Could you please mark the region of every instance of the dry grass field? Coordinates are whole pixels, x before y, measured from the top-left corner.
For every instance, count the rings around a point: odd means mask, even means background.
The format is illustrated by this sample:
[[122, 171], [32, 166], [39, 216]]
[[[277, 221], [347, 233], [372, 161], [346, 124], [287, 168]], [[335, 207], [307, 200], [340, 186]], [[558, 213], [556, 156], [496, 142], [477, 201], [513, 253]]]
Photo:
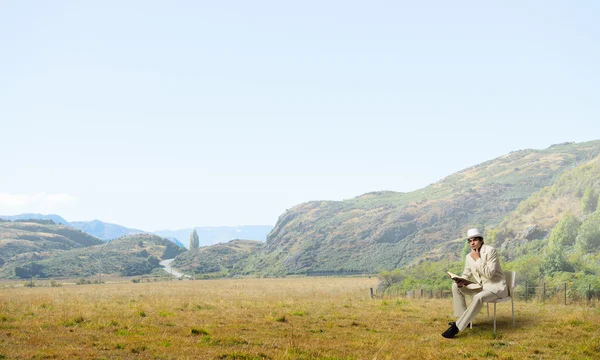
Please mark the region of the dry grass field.
[[510, 304], [498, 304], [498, 335], [492, 335], [492, 323], [486, 319], [485, 311], [479, 315], [472, 330], [467, 329], [454, 339], [444, 339], [440, 335], [451, 318], [451, 299], [369, 299], [369, 288], [376, 286], [377, 279], [355, 278], [288, 278], [284, 279], [263, 279], [184, 281], [27, 288], [0, 288], [0, 358], [13, 359], [35, 358], [112, 359], [425, 359], [472, 359], [489, 358], [512, 359], [600, 359], [600, 310], [584, 305], [547, 304], [516, 302], [517, 327], [511, 327]]

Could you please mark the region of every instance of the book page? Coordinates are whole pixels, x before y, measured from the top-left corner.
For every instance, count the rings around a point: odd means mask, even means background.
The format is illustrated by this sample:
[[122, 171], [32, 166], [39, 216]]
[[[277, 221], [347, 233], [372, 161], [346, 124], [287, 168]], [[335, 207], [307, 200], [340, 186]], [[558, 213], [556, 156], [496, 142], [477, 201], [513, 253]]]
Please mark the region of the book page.
[[471, 289], [480, 289], [481, 287], [482, 286], [478, 284], [467, 279], [465, 279], [455, 274], [448, 271], [447, 272], [451, 279], [455, 281], [460, 280], [467, 282], [467, 283], [465, 286], [466, 288]]

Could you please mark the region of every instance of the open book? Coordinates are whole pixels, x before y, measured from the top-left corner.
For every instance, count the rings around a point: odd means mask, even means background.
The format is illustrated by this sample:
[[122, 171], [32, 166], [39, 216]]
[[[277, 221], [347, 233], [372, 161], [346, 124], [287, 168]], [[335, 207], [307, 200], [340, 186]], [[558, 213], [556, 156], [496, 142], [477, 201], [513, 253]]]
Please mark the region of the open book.
[[483, 287], [482, 286], [476, 283], [469, 280], [463, 278], [453, 273], [447, 271], [447, 273], [450, 277], [451, 279], [455, 281], [462, 280], [466, 282], [467, 283], [465, 286], [466, 288], [471, 289], [480, 289]]

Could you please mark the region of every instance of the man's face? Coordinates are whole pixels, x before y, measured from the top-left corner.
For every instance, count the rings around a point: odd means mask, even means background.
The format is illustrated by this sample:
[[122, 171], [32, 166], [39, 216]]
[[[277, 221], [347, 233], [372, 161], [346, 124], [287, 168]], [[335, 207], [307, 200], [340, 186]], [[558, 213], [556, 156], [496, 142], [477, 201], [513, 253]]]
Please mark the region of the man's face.
[[471, 248], [472, 249], [477, 249], [481, 247], [482, 243], [482, 238], [478, 237], [474, 237], [476, 238], [469, 238], [468, 241]]

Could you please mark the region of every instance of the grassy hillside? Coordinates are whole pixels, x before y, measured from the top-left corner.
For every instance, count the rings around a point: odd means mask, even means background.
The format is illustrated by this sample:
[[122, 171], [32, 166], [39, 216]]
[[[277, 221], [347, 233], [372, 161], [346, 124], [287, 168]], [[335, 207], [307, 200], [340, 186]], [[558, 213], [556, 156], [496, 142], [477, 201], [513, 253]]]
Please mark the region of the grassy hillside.
[[319, 201], [300, 204], [282, 214], [263, 248], [249, 262], [245, 272], [269, 275], [296, 274], [318, 274], [372, 272], [400, 267], [414, 263], [428, 257], [433, 259], [458, 257], [464, 242], [454, 240], [461, 238], [468, 227], [477, 226], [483, 228], [496, 226], [523, 201], [539, 190], [554, 183], [564, 172], [596, 157], [600, 152], [600, 140], [586, 143], [568, 143], [556, 145], [544, 150], [525, 150], [517, 151], [472, 167], [449, 176], [425, 188], [410, 193], [376, 192], [343, 201]]
[[542, 279], [550, 285], [564, 282], [575, 285], [581, 293], [585, 293], [589, 284], [600, 286], [600, 211], [598, 205], [598, 194], [600, 194], [600, 157], [597, 157], [565, 173], [551, 186], [545, 187], [520, 204], [516, 210], [508, 215], [498, 226], [490, 231], [490, 240], [499, 248], [506, 263], [505, 267], [519, 272], [522, 277], [530, 281], [538, 281]]
[[508, 256], [514, 257], [514, 249], [520, 245], [532, 241], [546, 238], [554, 227], [567, 213], [583, 220], [584, 216], [581, 204], [583, 195], [586, 189], [593, 189], [596, 193], [600, 193], [600, 156], [589, 161], [564, 173], [555, 183], [540, 190], [524, 201], [512, 212], [506, 216], [493, 232], [495, 244], [503, 249]]
[[33, 252], [49, 252], [57, 250], [68, 250], [102, 244], [103, 241], [80, 231], [67, 226], [57, 225], [50, 221], [0, 221], [0, 259], [5, 262], [9, 261], [13, 257], [21, 254]]
[[[600, 289], [600, 209], [599, 205], [600, 183], [600, 156], [597, 157], [565, 172], [551, 185], [543, 188], [533, 194], [505, 217], [499, 225], [493, 228], [488, 228], [485, 241], [497, 247], [502, 257], [502, 265], [503, 269], [517, 272], [520, 283], [538, 284], [538, 289], [545, 285], [550, 289], [569, 284], [568, 297], [583, 298], [589, 295], [588, 291]], [[416, 283], [422, 288], [449, 290], [450, 284], [444, 274], [445, 269], [455, 269], [459, 272], [463, 265], [462, 260], [452, 263], [444, 261], [430, 262], [422, 262], [411, 268], [397, 269], [391, 272], [380, 272], [381, 284], [400, 290], [414, 289]], [[448, 247], [444, 245], [432, 251], [436, 254], [429, 259], [443, 258], [443, 253], [448, 254]], [[464, 240], [458, 240], [456, 246], [466, 246]], [[457, 254], [456, 250], [449, 253]]]
[[116, 251], [124, 253], [131, 252], [135, 253], [139, 249], [146, 250], [151, 255], [161, 259], [170, 259], [175, 257], [186, 250], [181, 248], [172, 242], [164, 238], [150, 234], [137, 234], [128, 236], [110, 241], [107, 245], [107, 248]]
[[101, 273], [128, 276], [148, 274], [154, 269], [160, 267], [159, 263], [160, 259], [173, 258], [182, 251], [178, 246], [163, 238], [154, 235], [144, 234], [139, 234], [111, 241], [107, 244], [100, 240], [100, 245], [89, 246], [66, 250], [23, 253], [12, 258], [0, 269], [0, 278], [15, 278], [33, 276], [42, 278], [53, 277], [87, 277]]
[[263, 246], [263, 242], [252, 240], [233, 240], [226, 243], [203, 247], [189, 251], [178, 256], [172, 264], [173, 267], [189, 274], [200, 274], [210, 276], [224, 276], [240, 273], [249, 255], [256, 252]]

